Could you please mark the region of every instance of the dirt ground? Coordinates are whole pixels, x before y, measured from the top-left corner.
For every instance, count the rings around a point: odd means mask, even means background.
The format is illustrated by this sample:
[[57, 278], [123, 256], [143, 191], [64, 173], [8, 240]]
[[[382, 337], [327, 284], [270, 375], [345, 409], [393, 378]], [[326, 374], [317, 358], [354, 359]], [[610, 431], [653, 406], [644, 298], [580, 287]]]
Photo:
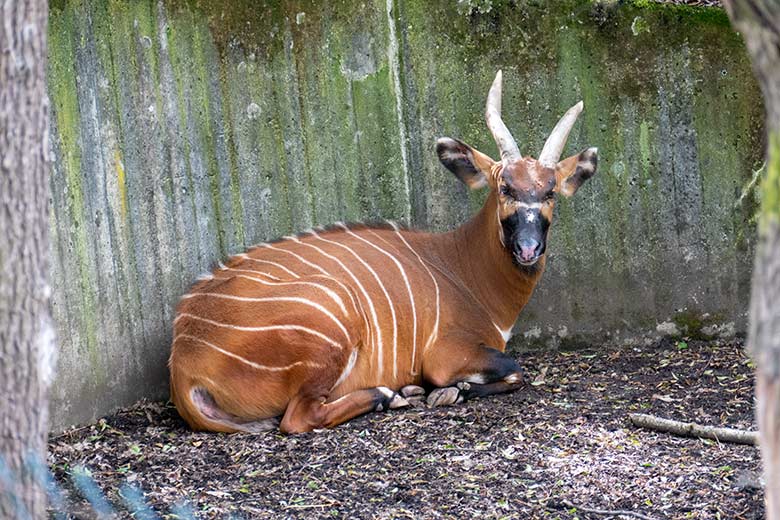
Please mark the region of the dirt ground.
[[563, 519], [651, 518], [656, 519], [751, 519], [764, 518], [758, 448], [678, 437], [638, 429], [630, 425], [626, 414], [635, 411], [718, 426], [754, 429], [752, 367], [740, 341], [679, 343], [667, 340], [646, 347], [530, 353], [518, 356], [530, 383], [515, 394], [490, 397], [446, 408], [414, 408], [367, 415], [332, 430], [287, 437], [276, 432], [254, 435], [223, 435], [190, 432], [168, 403], [146, 403], [110, 416], [94, 425], [51, 438], [49, 461], [57, 479], [70, 494], [69, 511], [84, 511], [83, 503], [71, 484], [70, 473], [79, 465], [86, 466], [118, 509], [123, 508], [118, 489], [126, 480], [143, 488], [148, 502], [164, 517], [173, 503], [187, 499], [200, 518], [221, 518], [233, 515], [243, 518], [476, 518]]

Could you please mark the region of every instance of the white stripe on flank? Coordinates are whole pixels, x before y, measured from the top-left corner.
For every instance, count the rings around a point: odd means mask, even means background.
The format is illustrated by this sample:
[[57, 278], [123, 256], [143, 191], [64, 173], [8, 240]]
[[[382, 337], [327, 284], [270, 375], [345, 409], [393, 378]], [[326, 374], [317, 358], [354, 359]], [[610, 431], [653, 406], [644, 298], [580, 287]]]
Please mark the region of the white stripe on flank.
[[[339, 285], [345, 292], [349, 297], [352, 306], [356, 313], [360, 312], [354, 295], [352, 289], [346, 286], [345, 284], [335, 277], [331, 275], [322, 275], [314, 274], [308, 276], [313, 277], [322, 277], [327, 279]], [[346, 313], [346, 309], [344, 312]]]
[[353, 369], [356, 363], [358, 353], [357, 349], [353, 349], [347, 364], [338, 379], [331, 388], [331, 391], [337, 387], [346, 380], [349, 375]]
[[[299, 255], [291, 251], [279, 249], [281, 251], [287, 252], [296, 256], [303, 262], [319, 270], [323, 275], [311, 275], [314, 276], [326, 276], [343, 288], [350, 298], [351, 301], [355, 310], [358, 311], [357, 304], [352, 294], [352, 291], [336, 278], [331, 275], [331, 274], [315, 264], [309, 262]], [[295, 243], [302, 244], [302, 243], [296, 236], [287, 236], [286, 239]], [[308, 233], [313, 233], [310, 229]]]
[[180, 313], [174, 320], [175, 325], [181, 318], [188, 318], [208, 323], [215, 326], [248, 332], [261, 332], [279, 330], [294, 330], [303, 332], [317, 337], [337, 348], [342, 349], [343, 346], [321, 332], [299, 325], [277, 325], [253, 327], [234, 325], [215, 321], [188, 313]]
[[331, 289], [322, 285], [313, 282], [303, 281], [283, 281], [266, 273], [258, 271], [234, 268], [227, 268], [230, 271], [261, 274], [272, 279], [272, 281], [265, 280], [251, 276], [237, 275], [233, 275], [236, 277], [251, 280], [266, 285], [306, 285], [315, 287], [323, 291], [331, 297], [345, 315], [348, 313], [341, 297]]
[[[321, 274], [328, 275], [330, 274], [319, 266], [308, 261], [297, 253], [268, 244], [260, 244], [259, 247], [263, 247], [277, 251], [286, 253], [293, 256], [301, 262], [315, 269], [321, 273]], [[285, 239], [293, 241], [299, 241], [296, 237], [289, 236], [291, 237], [284, 237]]]
[[312, 307], [320, 311], [331, 319], [339, 328], [344, 334], [347, 340], [351, 343], [351, 337], [347, 330], [338, 318], [327, 309], [321, 305], [308, 299], [297, 297], [246, 297], [227, 294], [208, 292], [198, 292], [185, 295], [182, 299], [203, 296], [233, 300], [237, 301], [262, 303], [265, 302], [289, 302], [298, 303]]
[[[306, 366], [314, 368], [321, 368], [323, 365], [303, 361], [299, 361], [289, 365], [278, 367], [263, 365], [253, 362], [243, 357], [222, 348], [201, 338], [187, 334], [179, 334], [173, 339], [173, 343], [180, 339], [189, 339], [197, 341], [225, 355], [233, 358], [255, 369], [276, 372], [285, 371], [298, 366]], [[207, 378], [203, 378], [208, 380], [211, 383], [215, 383]]]
[[[344, 225], [344, 229], [351, 235], [370, 245], [393, 261], [398, 269], [405, 283], [410, 300], [413, 317], [413, 348], [410, 367], [412, 375], [416, 375], [414, 368], [414, 363], [416, 358], [417, 342], [417, 316], [414, 296], [405, 270], [395, 256], [371, 242], [353, 232]], [[396, 364], [397, 353], [394, 350], [394, 374], [398, 373], [397, 372]], [[370, 229], [367, 229], [367, 231], [381, 240], [379, 236]]]
[[435, 287], [436, 301], [436, 313], [435, 324], [423, 349], [423, 353], [429, 348], [438, 337], [438, 333], [440, 317], [440, 289], [435, 277], [422, 258], [410, 245], [400, 232], [399, 228], [395, 222], [389, 221], [388, 222], [393, 228], [396, 234], [410, 251], [415, 255], [418, 260], [430, 277]]
[[295, 278], [300, 278], [300, 276], [284, 266], [278, 263], [266, 260], [259, 259], [248, 256], [246, 253], [243, 253], [235, 256], [254, 262], [268, 264], [276, 267], [286, 272]]
[[[393, 345], [394, 361], [397, 351], [397, 320], [395, 310], [391, 298], [374, 269], [367, 263], [353, 250], [349, 247], [341, 243], [323, 238], [315, 233], [314, 236], [320, 240], [340, 247], [351, 253], [372, 275], [387, 299], [391, 314], [393, 329]], [[383, 350], [380, 342], [377, 351], [378, 366], [380, 378], [383, 376]], [[397, 364], [394, 364], [394, 377], [397, 377]], [[338, 222], [337, 225], [344, 225]]]
[[[382, 339], [381, 332], [375, 307], [371, 298], [359, 280], [347, 267], [340, 259], [307, 242], [301, 241], [300, 243], [314, 249], [324, 256], [334, 261], [351, 277], [366, 300], [368, 304], [374, 326], [378, 351], [381, 353], [382, 349]], [[318, 235], [316, 231], [311, 231], [311, 236], [315, 237], [323, 241], [329, 242]], [[381, 375], [383, 370], [381, 355], [379, 358], [379, 363], [378, 367]]]

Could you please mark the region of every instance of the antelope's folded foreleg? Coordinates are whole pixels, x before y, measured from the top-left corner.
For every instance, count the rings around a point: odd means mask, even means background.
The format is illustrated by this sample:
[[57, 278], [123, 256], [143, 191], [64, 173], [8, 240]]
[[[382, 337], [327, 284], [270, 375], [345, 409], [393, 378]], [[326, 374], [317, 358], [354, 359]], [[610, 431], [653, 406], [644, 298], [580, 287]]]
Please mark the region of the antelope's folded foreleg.
[[432, 348], [423, 360], [423, 374], [425, 381], [437, 387], [428, 396], [427, 401], [430, 406], [439, 406], [457, 403], [476, 397], [512, 391], [518, 389], [523, 380], [522, 370], [514, 359], [502, 352], [482, 344], [476, 345], [450, 345], [444, 344]]
[[286, 433], [302, 433], [315, 429], [332, 427], [371, 411], [381, 411], [410, 405], [402, 396], [386, 387], [377, 387], [354, 391], [330, 402], [322, 395], [314, 395], [310, 392], [300, 393], [291, 400], [281, 421], [280, 430]]

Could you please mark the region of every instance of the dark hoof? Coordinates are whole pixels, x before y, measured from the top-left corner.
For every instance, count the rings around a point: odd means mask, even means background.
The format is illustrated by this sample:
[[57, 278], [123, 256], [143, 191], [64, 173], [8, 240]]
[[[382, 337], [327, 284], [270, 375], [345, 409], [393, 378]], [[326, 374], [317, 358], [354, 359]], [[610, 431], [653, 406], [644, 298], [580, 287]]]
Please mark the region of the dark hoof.
[[377, 389], [381, 394], [383, 398], [375, 407], [375, 411], [380, 411], [405, 407], [410, 406], [410, 403], [402, 396], [386, 387], [377, 387]]

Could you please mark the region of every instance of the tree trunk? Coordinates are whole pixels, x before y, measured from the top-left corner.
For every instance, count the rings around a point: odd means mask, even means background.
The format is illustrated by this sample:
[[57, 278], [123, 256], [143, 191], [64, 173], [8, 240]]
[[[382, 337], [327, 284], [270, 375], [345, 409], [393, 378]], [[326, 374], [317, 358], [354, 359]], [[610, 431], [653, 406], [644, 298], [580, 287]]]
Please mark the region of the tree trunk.
[[12, 0], [0, 2], [0, 457], [11, 474], [0, 472], [0, 518], [45, 518], [45, 493], [35, 482], [34, 473], [25, 462], [31, 453], [40, 458], [45, 454], [48, 417], [47, 393], [53, 374], [55, 352], [54, 332], [50, 315], [50, 290], [47, 282], [49, 266], [49, 186], [48, 101], [46, 96], [45, 81], [48, 0]]
[[761, 85], [767, 114], [767, 176], [762, 185], [762, 203], [759, 224], [759, 240], [754, 267], [750, 313], [749, 348], [756, 362], [757, 417], [766, 484], [766, 517], [770, 520], [780, 520], [780, 300], [780, 196], [780, 2], [776, 0], [726, 0], [725, 5], [731, 19], [737, 29], [742, 32], [752, 58], [754, 71]]

